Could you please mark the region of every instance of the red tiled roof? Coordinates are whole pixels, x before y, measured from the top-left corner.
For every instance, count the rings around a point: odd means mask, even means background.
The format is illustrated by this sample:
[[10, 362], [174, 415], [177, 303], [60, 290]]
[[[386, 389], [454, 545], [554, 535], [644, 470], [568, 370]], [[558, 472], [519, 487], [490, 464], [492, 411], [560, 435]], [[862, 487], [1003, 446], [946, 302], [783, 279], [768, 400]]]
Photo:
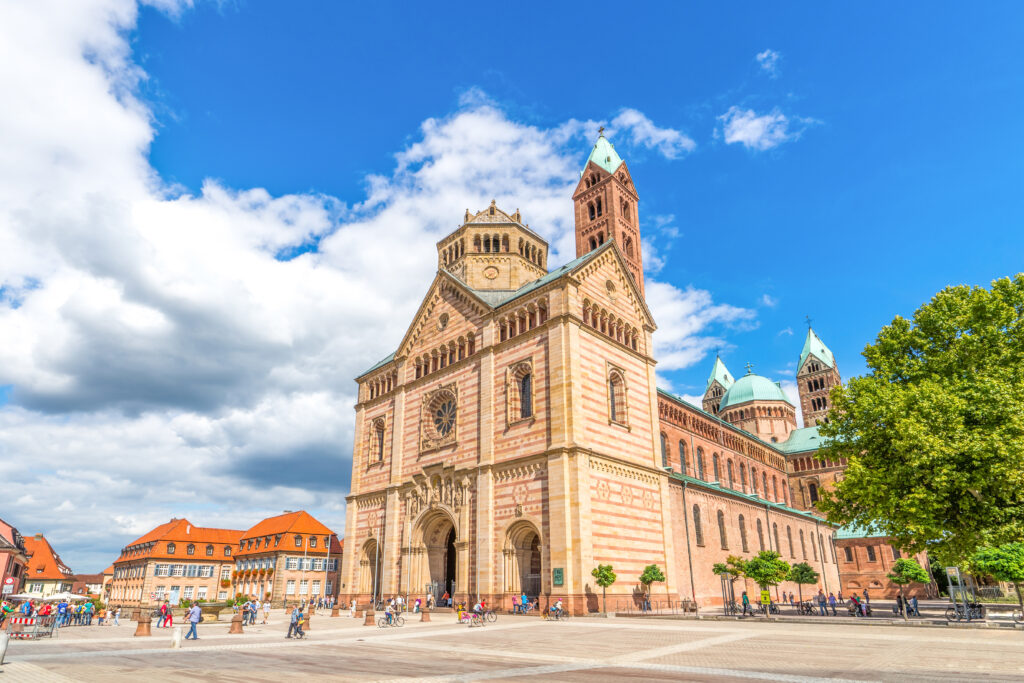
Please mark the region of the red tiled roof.
[[[228, 559], [232, 556], [224, 554], [223, 547], [238, 545], [242, 531], [226, 529], [197, 527], [192, 525], [187, 519], [173, 519], [169, 522], [161, 525], [126, 546], [116, 562], [141, 558], [198, 559]], [[187, 555], [187, 547], [190, 543], [196, 547], [196, 552], [192, 555]], [[207, 555], [205, 549], [207, 545], [214, 545], [214, 552], [212, 556]], [[175, 553], [168, 553], [168, 545], [174, 543]]]
[[[305, 511], [290, 512], [263, 520], [242, 534], [242, 543], [250, 539], [255, 540], [279, 535], [291, 538], [295, 535], [303, 536], [303, 551], [314, 554], [325, 554], [328, 550], [320, 543], [315, 549], [308, 546], [310, 536], [331, 538], [329, 553], [340, 556], [343, 547], [334, 532]], [[296, 547], [290, 540], [286, 542], [282, 541], [280, 545], [240, 549], [238, 553], [241, 556], [280, 550], [296, 551]]]
[[72, 570], [65, 565], [42, 534], [32, 537], [23, 538], [26, 550], [26, 554], [29, 558], [25, 573], [25, 580], [59, 580], [63, 579], [70, 580], [73, 574]]

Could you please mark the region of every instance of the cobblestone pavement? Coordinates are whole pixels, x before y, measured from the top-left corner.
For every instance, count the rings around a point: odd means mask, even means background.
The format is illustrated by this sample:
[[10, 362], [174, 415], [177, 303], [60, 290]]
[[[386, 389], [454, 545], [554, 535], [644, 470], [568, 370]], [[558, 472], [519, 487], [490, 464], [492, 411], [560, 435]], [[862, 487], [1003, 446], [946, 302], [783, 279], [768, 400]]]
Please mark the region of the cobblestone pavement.
[[800, 682], [826, 680], [944, 681], [963, 680], [1016, 681], [1024, 680], [1024, 631], [1005, 629], [929, 629], [881, 625], [869, 627], [824, 623], [818, 624], [577, 618], [569, 622], [544, 622], [538, 619], [505, 617], [480, 629], [452, 624], [449, 615], [434, 614], [435, 622], [424, 624], [413, 618], [402, 628], [363, 627], [360, 619], [314, 617], [307, 640], [284, 640], [285, 627], [282, 623], [247, 628], [244, 635], [228, 635], [225, 623], [201, 624], [199, 641], [186, 641], [180, 649], [171, 649], [171, 631], [154, 630], [152, 638], [133, 638], [134, 626], [64, 629], [53, 641], [11, 642], [0, 681], [211, 681], [350, 680], [495, 681], [534, 678], [548, 681], [693, 680], [709, 681], [756, 680]]

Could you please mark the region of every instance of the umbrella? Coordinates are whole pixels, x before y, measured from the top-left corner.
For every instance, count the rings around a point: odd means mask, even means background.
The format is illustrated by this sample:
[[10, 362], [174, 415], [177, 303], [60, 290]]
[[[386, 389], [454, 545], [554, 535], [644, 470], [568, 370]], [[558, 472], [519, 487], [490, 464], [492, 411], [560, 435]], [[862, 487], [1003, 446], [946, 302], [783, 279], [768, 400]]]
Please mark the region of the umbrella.
[[51, 602], [51, 601], [74, 600], [86, 600], [88, 597], [65, 592], [53, 594], [44, 598], [44, 601]]
[[27, 600], [39, 600], [43, 597], [41, 593], [24, 593], [20, 594], [17, 594], [5, 596], [6, 599]]

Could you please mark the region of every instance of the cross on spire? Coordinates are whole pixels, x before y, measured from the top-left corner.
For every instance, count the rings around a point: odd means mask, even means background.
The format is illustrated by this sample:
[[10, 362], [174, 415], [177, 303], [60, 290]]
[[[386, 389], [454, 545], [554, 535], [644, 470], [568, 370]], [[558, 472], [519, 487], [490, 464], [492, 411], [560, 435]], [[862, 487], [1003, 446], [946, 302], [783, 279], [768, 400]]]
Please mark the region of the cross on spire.
[[805, 316], [808, 329], [811, 329], [812, 323], [812, 318], [809, 316]]
[[753, 373], [752, 372], [753, 364], [748, 361], [745, 366], [748, 375]]
[[603, 131], [605, 130], [604, 126], [600, 126], [599, 129], [599, 136], [603, 136]]

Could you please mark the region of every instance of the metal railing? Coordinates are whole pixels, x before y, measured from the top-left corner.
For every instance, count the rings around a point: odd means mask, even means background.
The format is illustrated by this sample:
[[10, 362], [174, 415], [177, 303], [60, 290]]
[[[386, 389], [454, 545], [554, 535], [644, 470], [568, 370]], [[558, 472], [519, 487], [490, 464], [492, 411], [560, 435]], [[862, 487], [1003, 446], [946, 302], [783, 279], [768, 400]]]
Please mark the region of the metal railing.
[[692, 600], [652, 599], [648, 601], [632, 598], [609, 598], [609, 611], [621, 614], [634, 615], [697, 615], [698, 606]]

